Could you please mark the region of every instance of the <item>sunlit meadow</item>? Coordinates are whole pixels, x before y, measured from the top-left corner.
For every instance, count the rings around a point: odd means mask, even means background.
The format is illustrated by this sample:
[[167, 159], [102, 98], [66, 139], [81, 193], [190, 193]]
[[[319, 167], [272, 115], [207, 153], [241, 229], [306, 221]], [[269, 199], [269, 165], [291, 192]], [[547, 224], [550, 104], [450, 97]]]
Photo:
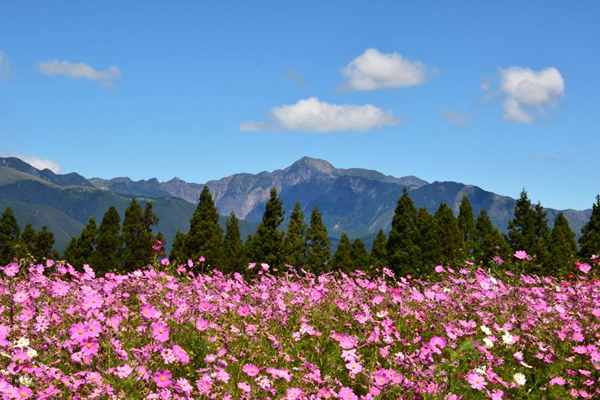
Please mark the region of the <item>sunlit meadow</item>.
[[599, 267], [596, 259], [572, 267], [573, 274], [560, 278], [519, 275], [518, 270], [530, 260], [524, 252], [516, 252], [514, 260], [496, 260], [497, 270], [483, 270], [469, 262], [457, 267], [438, 266], [429, 282], [400, 277], [385, 268], [372, 278], [359, 271], [349, 275], [337, 273], [314, 276], [288, 266], [286, 271], [274, 271], [267, 265], [249, 264], [246, 277], [208, 271], [204, 260], [175, 266], [166, 259], [127, 275], [96, 277], [91, 266], [79, 272], [66, 263], [49, 260], [43, 265], [5, 265], [0, 281], [0, 392], [3, 399], [439, 399], [535, 399], [598, 398], [600, 361], [600, 282], [593, 277]]

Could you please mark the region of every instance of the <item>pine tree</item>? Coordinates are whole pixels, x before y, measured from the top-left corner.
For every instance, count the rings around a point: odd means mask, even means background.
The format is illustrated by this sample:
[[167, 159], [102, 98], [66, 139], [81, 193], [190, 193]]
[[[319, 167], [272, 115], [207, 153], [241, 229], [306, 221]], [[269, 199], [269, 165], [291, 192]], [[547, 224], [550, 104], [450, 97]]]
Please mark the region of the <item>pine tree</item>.
[[281, 200], [277, 196], [277, 190], [272, 188], [270, 194], [270, 199], [266, 204], [265, 211], [252, 242], [254, 259], [252, 261], [260, 263], [266, 263], [272, 266], [280, 266], [282, 262], [283, 233], [279, 231], [279, 227], [284, 219], [284, 212]]
[[219, 216], [211, 194], [207, 186], [205, 184], [201, 193], [200, 192], [199, 202], [190, 222], [190, 229], [187, 235], [186, 246], [186, 250], [187, 256], [197, 261], [199, 257], [204, 256], [207, 264], [214, 268], [219, 269], [222, 267], [224, 254], [223, 245], [223, 232], [219, 222]]
[[510, 245], [514, 251], [523, 250], [533, 255], [536, 239], [536, 214], [531, 205], [531, 202], [528, 198], [527, 193], [524, 189], [520, 194], [520, 198], [517, 200], [514, 211], [514, 219], [510, 221], [508, 226], [509, 230], [508, 236]]
[[371, 268], [376, 269], [380, 269], [388, 265], [388, 258], [386, 246], [387, 246], [387, 238], [383, 230], [384, 229], [380, 229], [373, 243], [370, 255], [369, 261]]
[[476, 223], [472, 207], [467, 196], [465, 194], [462, 199], [457, 220], [458, 227], [462, 234], [463, 246], [462, 252], [465, 257], [470, 257], [474, 251], [474, 245], [475, 227]]
[[451, 208], [447, 204], [442, 202], [439, 207], [434, 216], [438, 226], [441, 240], [441, 250], [439, 262], [445, 265], [461, 262], [462, 255], [461, 250], [463, 242], [462, 232], [459, 230], [456, 219]]
[[16, 255], [18, 259], [26, 258], [34, 253], [37, 232], [30, 223], [27, 223], [24, 228], [21, 234], [21, 239], [19, 244], [19, 248]]
[[17, 251], [16, 246], [17, 248], [20, 238], [20, 228], [11, 208], [7, 207], [0, 218], [0, 265], [5, 265], [11, 262], [16, 255]]
[[590, 220], [583, 226], [579, 240], [580, 250], [580, 256], [584, 259], [588, 259], [593, 255], [600, 255], [600, 195], [597, 195], [595, 204], [593, 204]]
[[558, 275], [562, 271], [566, 270], [573, 265], [578, 250], [577, 245], [575, 240], [575, 236], [562, 212], [559, 212], [554, 224], [551, 234], [549, 260], [549, 268], [546, 272], [554, 276]]
[[308, 270], [316, 274], [320, 274], [327, 271], [328, 265], [331, 255], [331, 251], [328, 238], [327, 229], [323, 223], [321, 214], [316, 206], [315, 206], [311, 212], [310, 227], [308, 228], [306, 237], [307, 241], [307, 262]]
[[186, 248], [186, 235], [179, 230], [177, 230], [171, 249], [169, 256], [169, 259], [173, 262], [178, 263], [182, 263], [187, 261]]
[[302, 210], [299, 202], [296, 202], [293, 210], [290, 216], [290, 220], [283, 244], [283, 259], [285, 263], [297, 267], [303, 267], [306, 262], [306, 237], [307, 224], [305, 221], [304, 211]]
[[74, 265], [76, 259], [78, 254], [78, 238], [76, 237], [71, 237], [71, 238], [66, 247], [63, 253], [62, 258], [64, 260], [68, 263], [72, 265]]
[[364, 242], [359, 238], [355, 238], [352, 243], [351, 250], [351, 257], [353, 265], [353, 270], [360, 270], [366, 272], [370, 270], [369, 261], [369, 255], [366, 249]]
[[435, 266], [441, 262], [442, 244], [442, 239], [439, 227], [436, 218], [429, 213], [426, 208], [421, 207], [418, 211], [415, 223], [415, 243], [420, 250], [420, 256], [418, 261], [415, 265], [414, 275], [418, 277], [425, 277], [431, 274], [434, 270]]
[[330, 266], [330, 270], [340, 270], [344, 272], [350, 272], [354, 270], [354, 265], [352, 257], [352, 244], [347, 234], [343, 232], [340, 241], [332, 259]]
[[551, 239], [550, 231], [546, 217], [546, 213], [539, 202], [534, 208], [535, 218], [535, 231], [536, 237], [534, 247], [532, 252], [536, 262], [528, 264], [531, 268], [531, 272], [546, 276], [549, 272], [551, 260], [550, 259], [549, 246]]
[[415, 220], [417, 215], [417, 211], [411, 198], [409, 196], [406, 186], [403, 190], [403, 194], [399, 199], [394, 214], [392, 222], [392, 228], [389, 235], [387, 243], [387, 252], [391, 269], [398, 274], [403, 275], [415, 273], [415, 264], [418, 260], [420, 256], [420, 250], [415, 243]]
[[91, 265], [97, 274], [103, 274], [110, 271], [116, 272], [119, 268], [121, 255], [123, 250], [123, 238], [121, 234], [121, 218], [116, 208], [112, 205], [104, 215], [97, 232], [96, 243], [96, 248], [92, 256]]
[[504, 236], [496, 227], [494, 227], [485, 209], [481, 209], [480, 213], [477, 220], [475, 230], [475, 242], [474, 255], [477, 263], [487, 268], [493, 265], [493, 258], [497, 256], [505, 260], [509, 255], [508, 244]]
[[154, 243], [154, 237], [152, 233], [152, 226], [158, 222], [158, 218], [152, 213], [152, 204], [148, 202], [143, 213], [140, 204], [134, 198], [125, 212], [122, 229], [124, 246], [121, 259], [123, 272], [131, 272], [140, 267], [143, 267], [151, 263], [153, 258], [152, 247]]
[[224, 272], [237, 272], [243, 274], [245, 270], [245, 261], [243, 251], [243, 244], [240, 233], [238, 220], [233, 210], [226, 224], [226, 233], [224, 239], [224, 249], [226, 261], [225, 265]]
[[41, 231], [39, 231], [36, 237], [36, 241], [34, 251], [34, 256], [37, 262], [41, 262], [45, 259], [52, 258], [53, 254], [54, 238], [54, 234], [47, 230], [47, 226], [43, 226]]
[[98, 233], [95, 218], [92, 216], [84, 227], [77, 241], [75, 257], [72, 261], [67, 259], [73, 266], [81, 268], [84, 264], [88, 264], [92, 262], [92, 257], [95, 251], [97, 236]]

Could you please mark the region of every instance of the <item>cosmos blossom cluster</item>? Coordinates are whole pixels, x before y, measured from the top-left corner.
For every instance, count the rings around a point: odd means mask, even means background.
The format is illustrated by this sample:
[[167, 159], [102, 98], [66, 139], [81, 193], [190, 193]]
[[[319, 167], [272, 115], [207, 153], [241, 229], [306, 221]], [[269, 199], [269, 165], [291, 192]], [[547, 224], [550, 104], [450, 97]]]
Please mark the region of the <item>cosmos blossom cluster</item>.
[[[247, 270], [255, 275], [252, 279], [218, 273], [194, 274], [195, 263], [173, 266], [167, 260], [126, 275], [109, 274], [99, 278], [88, 265], [81, 272], [66, 264], [48, 260], [45, 265], [5, 265], [0, 274], [0, 399], [348, 399], [519, 399], [600, 398], [600, 283], [591, 277], [598, 268], [597, 260], [577, 265], [579, 274], [571, 279], [545, 278], [480, 269], [470, 263], [458, 267], [438, 266], [431, 282], [398, 277], [386, 268], [375, 278], [358, 271], [348, 276], [338, 272], [317, 276], [292, 268], [276, 275], [266, 266]], [[517, 263], [529, 261], [525, 254], [517, 253]]]

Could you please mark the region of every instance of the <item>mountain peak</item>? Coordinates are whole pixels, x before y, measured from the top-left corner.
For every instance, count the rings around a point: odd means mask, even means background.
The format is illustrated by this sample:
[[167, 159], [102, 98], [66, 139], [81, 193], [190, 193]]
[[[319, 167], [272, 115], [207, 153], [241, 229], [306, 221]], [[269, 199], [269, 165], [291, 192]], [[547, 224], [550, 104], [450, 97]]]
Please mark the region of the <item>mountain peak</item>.
[[332, 164], [325, 160], [317, 159], [305, 156], [293, 163], [290, 167], [286, 168], [286, 172], [287, 171], [300, 168], [313, 170], [318, 172], [330, 174], [335, 172], [336, 168]]

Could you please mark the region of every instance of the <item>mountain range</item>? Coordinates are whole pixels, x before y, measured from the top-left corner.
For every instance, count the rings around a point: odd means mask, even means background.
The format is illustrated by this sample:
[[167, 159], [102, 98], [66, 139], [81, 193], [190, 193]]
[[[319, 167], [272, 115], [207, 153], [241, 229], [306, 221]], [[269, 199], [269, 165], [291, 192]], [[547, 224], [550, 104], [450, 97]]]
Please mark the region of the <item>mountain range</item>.
[[[402, 194], [403, 187], [407, 187], [416, 207], [425, 207], [433, 214], [441, 202], [447, 203], [457, 213], [463, 195], [467, 195], [477, 216], [480, 210], [485, 208], [494, 224], [506, 232], [509, 220], [513, 218], [515, 199], [486, 191], [476, 186], [453, 182], [427, 182], [414, 176], [394, 177], [372, 170], [354, 168], [348, 169], [336, 168], [327, 161], [304, 157], [286, 168], [257, 174], [241, 173], [205, 183], [213, 195], [223, 225], [231, 210], [238, 216], [243, 237], [254, 231], [261, 218], [272, 187], [276, 187], [288, 217], [296, 201], [300, 201], [308, 220], [312, 207], [318, 206], [330, 236], [335, 241], [344, 231], [351, 237], [362, 237], [368, 247], [379, 229], [389, 230], [397, 200]], [[88, 179], [76, 173], [60, 175], [47, 169], [39, 170], [17, 158], [0, 158], [0, 211], [9, 206], [13, 209], [21, 226], [30, 221], [38, 229], [45, 224], [55, 235], [57, 249], [62, 250], [72, 236], [77, 235], [90, 216], [94, 216], [98, 224], [110, 205], [115, 205], [122, 216], [131, 199], [136, 198], [143, 203], [152, 200], [154, 210], [160, 219], [158, 228], [171, 243], [177, 230], [186, 232], [203, 184], [186, 182], [176, 177], [164, 183], [154, 179], [136, 181], [123, 177], [109, 179], [95, 178]], [[589, 218], [592, 210], [570, 210], [562, 210], [577, 236]], [[560, 210], [545, 208], [551, 226]]]

